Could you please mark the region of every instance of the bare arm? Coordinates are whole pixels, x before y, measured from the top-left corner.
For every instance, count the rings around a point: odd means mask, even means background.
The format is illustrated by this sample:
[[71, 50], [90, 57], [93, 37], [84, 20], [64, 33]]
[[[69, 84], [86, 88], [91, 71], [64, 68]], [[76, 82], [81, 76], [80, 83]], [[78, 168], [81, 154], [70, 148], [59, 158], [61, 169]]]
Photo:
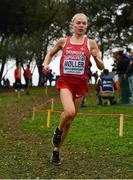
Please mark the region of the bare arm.
[[43, 70], [41, 70], [45, 73], [48, 73], [50, 71], [49, 64], [50, 63], [53, 56], [61, 49], [62, 49], [65, 43], [66, 39], [64, 38], [60, 38], [54, 46], [46, 55], [44, 59], [43, 66]]
[[91, 54], [93, 57], [96, 63], [97, 67], [101, 70], [105, 68], [104, 65], [103, 60], [101, 58], [99, 51], [99, 49], [95, 40], [89, 40], [90, 47], [91, 53]]

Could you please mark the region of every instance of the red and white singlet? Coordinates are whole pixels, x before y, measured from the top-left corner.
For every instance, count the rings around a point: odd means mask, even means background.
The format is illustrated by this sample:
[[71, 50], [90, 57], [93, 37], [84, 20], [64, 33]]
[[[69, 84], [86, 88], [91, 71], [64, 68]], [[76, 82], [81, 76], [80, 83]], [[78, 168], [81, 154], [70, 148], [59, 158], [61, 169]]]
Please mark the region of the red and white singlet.
[[83, 44], [79, 45], [71, 43], [71, 37], [67, 37], [66, 42], [62, 51], [61, 61], [60, 62], [60, 76], [56, 83], [56, 87], [57, 89], [66, 88], [70, 90], [75, 97], [77, 96], [79, 97], [85, 95], [86, 92], [88, 92], [88, 69], [90, 58], [90, 52], [88, 48], [88, 38], [86, 37], [85, 36]]
[[88, 78], [88, 68], [90, 59], [90, 55], [88, 47], [88, 38], [86, 37], [85, 36], [84, 41], [82, 45], [72, 44], [71, 41], [71, 37], [67, 37], [65, 45], [63, 49], [60, 65], [60, 75], [68, 78], [79, 79], [81, 82], [81, 79], [87, 80]]

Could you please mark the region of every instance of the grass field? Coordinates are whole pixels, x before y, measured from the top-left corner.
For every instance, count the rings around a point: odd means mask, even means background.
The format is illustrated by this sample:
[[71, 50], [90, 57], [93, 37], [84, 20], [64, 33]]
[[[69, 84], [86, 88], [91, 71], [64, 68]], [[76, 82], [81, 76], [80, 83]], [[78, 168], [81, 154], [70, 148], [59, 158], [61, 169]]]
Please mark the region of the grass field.
[[62, 165], [58, 167], [53, 166], [50, 162], [51, 152], [52, 148], [51, 139], [54, 129], [59, 123], [59, 119], [60, 113], [54, 112], [51, 113], [51, 119], [50, 128], [47, 128], [47, 112], [36, 112], [34, 121], [32, 118], [32, 106], [38, 106], [42, 109], [46, 109], [50, 108], [50, 105], [43, 106], [42, 104], [47, 100], [55, 97], [54, 110], [61, 111], [62, 107], [60, 103], [59, 98], [54, 87], [50, 87], [48, 90], [48, 94], [46, 97], [44, 88], [33, 88], [30, 95], [28, 96], [22, 93], [19, 99], [17, 96], [12, 90], [0, 93], [0, 145], [1, 149], [0, 162], [0, 179], [33, 179], [37, 178], [44, 179], [133, 179], [133, 118], [124, 117], [124, 133], [123, 137], [119, 137], [119, 126], [120, 116], [99, 116], [95, 114], [122, 114], [133, 115], [133, 107], [128, 105], [123, 105], [117, 104], [113, 106], [97, 106], [97, 102], [94, 87], [91, 87], [90, 92], [87, 97], [87, 107], [81, 109], [82, 114], [78, 115], [75, 119], [69, 134], [62, 148], [61, 155], [62, 161]]

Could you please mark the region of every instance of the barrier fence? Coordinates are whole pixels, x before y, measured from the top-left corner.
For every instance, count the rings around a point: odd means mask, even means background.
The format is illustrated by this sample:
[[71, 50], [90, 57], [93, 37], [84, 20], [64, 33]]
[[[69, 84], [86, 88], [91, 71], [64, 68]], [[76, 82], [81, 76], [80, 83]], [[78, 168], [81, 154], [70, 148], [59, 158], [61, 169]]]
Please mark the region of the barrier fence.
[[[33, 107], [32, 121], [33, 120], [35, 119], [35, 112], [47, 112], [47, 128], [50, 128], [50, 125], [51, 113], [59, 113], [63, 112], [61, 111], [54, 110], [54, 102], [55, 102], [54, 98], [48, 100], [47, 101], [40, 105], [36, 106]], [[76, 115], [80, 115], [93, 116], [108, 116], [113, 117], [111, 116], [118, 117], [119, 117], [119, 136], [122, 137], [124, 133], [124, 117], [133, 118], [133, 116], [132, 115], [120, 114], [100, 114], [84, 113], [80, 112]], [[51, 106], [51, 108], [49, 109], [45, 109], [47, 110], [40, 109], [40, 106], [44, 105], [48, 105], [49, 103]]]

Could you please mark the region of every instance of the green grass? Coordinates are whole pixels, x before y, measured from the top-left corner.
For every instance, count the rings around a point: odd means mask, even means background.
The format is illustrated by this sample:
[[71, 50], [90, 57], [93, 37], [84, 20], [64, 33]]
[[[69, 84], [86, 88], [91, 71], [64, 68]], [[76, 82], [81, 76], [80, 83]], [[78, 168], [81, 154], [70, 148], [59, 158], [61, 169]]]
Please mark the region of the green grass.
[[[112, 159], [112, 165], [125, 168], [124, 162], [127, 163], [127, 159], [131, 160], [128, 165], [130, 166], [129, 171], [133, 168], [132, 162], [133, 152], [133, 120], [125, 117], [124, 124], [124, 136], [119, 138], [119, 117], [101, 116], [95, 116], [79, 115], [74, 119], [73, 125], [63, 147], [72, 149], [72, 156], [78, 160], [77, 156], [86, 158], [85, 157], [90, 152], [95, 160], [94, 156], [98, 158], [99, 157]], [[51, 135], [59, 122], [59, 114], [52, 113], [51, 118], [51, 128], [49, 129], [46, 127], [47, 115], [46, 113], [37, 113], [35, 120], [31, 121], [30, 119], [23, 124], [23, 127], [31, 130], [45, 138], [51, 139]], [[122, 106], [117, 105], [113, 107], [89, 107], [89, 104], [88, 107], [80, 111], [96, 114], [98, 113], [113, 114], [119, 114], [123, 113], [128, 114], [129, 110]], [[60, 104], [55, 104], [56, 109], [60, 109]], [[122, 159], [126, 158], [126, 162]], [[70, 162], [70, 159], [67, 160]], [[128, 173], [128, 176], [131, 177]], [[121, 162], [119, 162], [120, 160], [121, 158]], [[101, 161], [103, 164], [102, 160]]]
[[43, 89], [32, 89], [30, 97], [24, 94], [23, 93], [19, 100], [13, 93], [10, 96], [2, 95], [0, 99], [0, 106], [1, 110], [0, 119], [0, 143], [1, 147], [0, 166], [0, 178], [4, 178], [8, 179], [15, 178], [28, 178], [55, 179], [95, 179], [99, 178], [106, 179], [133, 179], [133, 173], [133, 118], [124, 117], [124, 137], [119, 137], [119, 125], [120, 117], [116, 116], [96, 116], [96, 114], [126, 114], [133, 115], [132, 106], [117, 104], [113, 106], [97, 106], [97, 101], [93, 87], [92, 86], [91, 91], [87, 98], [87, 107], [81, 108], [80, 112], [87, 114], [83, 114], [77, 115], [73, 123], [67, 138], [63, 144], [61, 154], [63, 161], [61, 167], [55, 167], [51, 165], [50, 160], [51, 152], [52, 148], [51, 143], [51, 139], [54, 129], [59, 123], [60, 113], [52, 112], [51, 115], [51, 119], [50, 128], [47, 128], [47, 112], [36, 112], [34, 121], [32, 118], [32, 107], [39, 105], [41, 109], [49, 109], [51, 105], [41, 106], [47, 99], [55, 98], [54, 110], [62, 111], [62, 106], [57, 95], [54, 87], [50, 87], [48, 92], [48, 96], [46, 96]]
[[[127, 150], [131, 152], [133, 147], [133, 141], [132, 143], [133, 135], [133, 120], [130, 118], [124, 117], [124, 135], [123, 137], [119, 137], [119, 125], [120, 117], [118, 116], [112, 116], [114, 117], [108, 116], [96, 116], [93, 114], [119, 114], [123, 113], [128, 114], [128, 109], [127, 109], [123, 106], [117, 105], [113, 106], [99, 107], [89, 107], [89, 104], [88, 107], [80, 110], [83, 112], [87, 113], [87, 111], [89, 115], [85, 114], [86, 115], [78, 115], [75, 119], [71, 128], [70, 133], [65, 143], [67, 145], [76, 144], [74, 145], [79, 146], [81, 145], [87, 148], [92, 148], [96, 149], [98, 147], [97, 151], [102, 150], [100, 151], [104, 151], [109, 154], [118, 154], [116, 153], [125, 154]], [[54, 129], [59, 123], [59, 113], [53, 112], [55, 113], [51, 113], [51, 120], [50, 129], [47, 128], [47, 112], [42, 113], [36, 112], [35, 120], [33, 121], [32, 122], [31, 118], [26, 120], [23, 124], [23, 128], [25, 128], [35, 132], [43, 136], [47, 135], [45, 134], [51, 135]], [[59, 102], [54, 106], [55, 110], [61, 110], [61, 106]], [[45, 109], [49, 109], [48, 105]]]

